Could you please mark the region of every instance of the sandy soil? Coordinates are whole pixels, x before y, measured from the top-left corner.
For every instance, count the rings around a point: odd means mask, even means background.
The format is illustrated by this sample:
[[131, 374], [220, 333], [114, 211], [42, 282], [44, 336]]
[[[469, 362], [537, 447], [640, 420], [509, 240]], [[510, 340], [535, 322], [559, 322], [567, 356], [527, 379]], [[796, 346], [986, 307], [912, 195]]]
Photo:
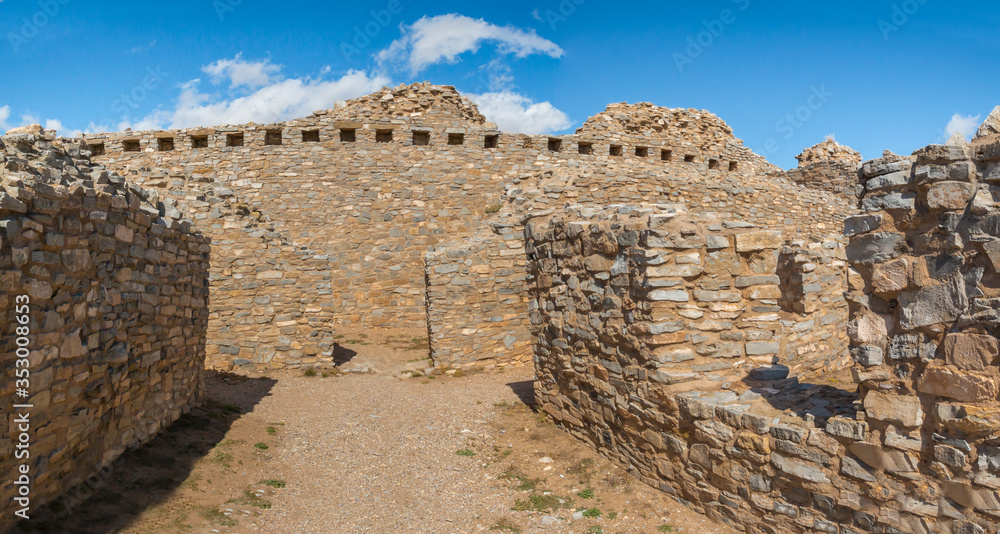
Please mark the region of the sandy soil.
[[344, 336], [340, 369], [369, 372], [307, 374], [289, 371], [242, 375], [211, 373], [205, 406], [193, 411], [143, 448], [128, 453], [75, 497], [63, 500], [38, 512], [32, 521], [21, 526], [21, 532], [222, 533], [470, 533], [474, 532], [629, 533], [685, 532], [694, 533], [728, 533], [736, 531], [710, 521], [632, 478], [531, 409], [532, 370], [528, 367], [460, 376], [398, 378], [401, 371], [427, 367], [426, 347], [415, 341], [419, 335], [366, 332]]

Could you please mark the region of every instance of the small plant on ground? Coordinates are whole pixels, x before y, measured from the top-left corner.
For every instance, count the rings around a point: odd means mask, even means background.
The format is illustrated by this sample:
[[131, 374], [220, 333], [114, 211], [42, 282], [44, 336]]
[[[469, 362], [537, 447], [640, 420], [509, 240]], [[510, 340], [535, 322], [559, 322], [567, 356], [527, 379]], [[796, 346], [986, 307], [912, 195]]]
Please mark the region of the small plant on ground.
[[268, 501], [262, 498], [248, 489], [245, 489], [242, 496], [237, 498], [228, 500], [227, 503], [256, 507], [256, 508], [267, 509], [271, 508], [272, 504]]
[[602, 512], [597, 508], [591, 508], [583, 511], [583, 516], [590, 518], [599, 518], [602, 516]]
[[266, 450], [270, 447], [265, 443], [261, 442], [259, 442], [253, 446], [257, 449], [262, 450]]
[[457, 451], [456, 450], [456, 454], [460, 456], [471, 457], [476, 455], [477, 454], [473, 451], [469, 449], [461, 449]]
[[505, 518], [502, 518], [489, 527], [491, 531], [499, 531], [515, 533], [519, 533], [522, 531], [520, 527]]
[[260, 484], [271, 487], [278, 488], [282, 488], [286, 487], [286, 483], [284, 480], [274, 479], [268, 479], [260, 482]]
[[612, 520], [616, 519], [618, 515], [618, 513], [613, 511], [606, 514], [607, 519]]
[[516, 489], [523, 491], [534, 491], [537, 487], [539, 480], [537, 479], [530, 479], [518, 471], [512, 466], [511, 466], [498, 476], [498, 479], [514, 480], [520, 482]]
[[493, 214], [497, 213], [501, 210], [502, 206], [501, 202], [488, 205], [485, 209], [485, 213], [488, 214]]
[[230, 463], [234, 458], [231, 454], [221, 451], [216, 451], [214, 455], [211, 460], [212, 461], [221, 465], [226, 468], [232, 467]]
[[593, 499], [594, 497], [594, 490], [589, 488], [582, 491], [581, 491], [577, 494], [580, 498], [585, 499]]
[[227, 516], [218, 508], [207, 508], [201, 513], [202, 517], [210, 522], [229, 527], [236, 526], [236, 521], [233, 519]]
[[601, 527], [597, 525], [596, 525], [589, 527], [585, 532], [585, 533], [592, 534], [603, 534], [603, 531]]
[[317, 376], [317, 371], [316, 373], [315, 369], [309, 368], [304, 371], [304, 376], [309, 377], [313, 377]]
[[657, 532], [669, 533], [674, 531], [674, 527], [668, 523], [666, 523], [657, 527]]
[[[536, 493], [531, 495], [527, 500], [517, 499], [512, 510], [517, 511], [531, 511], [542, 512], [559, 509], [566, 506], [565, 500], [555, 495], [541, 495]], [[565, 502], [560, 502], [562, 500]]]
[[266, 430], [267, 433], [272, 435], [276, 433], [276, 429], [272, 426], [268, 426]]

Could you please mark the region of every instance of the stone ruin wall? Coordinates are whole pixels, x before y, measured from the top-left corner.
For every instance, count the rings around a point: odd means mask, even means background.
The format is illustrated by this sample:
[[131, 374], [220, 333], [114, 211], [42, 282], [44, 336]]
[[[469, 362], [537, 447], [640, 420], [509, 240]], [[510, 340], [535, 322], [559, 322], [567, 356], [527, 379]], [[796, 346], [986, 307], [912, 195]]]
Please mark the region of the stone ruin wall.
[[827, 191], [840, 196], [848, 203], [852, 205], [856, 204], [859, 191], [857, 173], [862, 161], [860, 153], [838, 143], [831, 138], [805, 150], [795, 158], [799, 161], [797, 168], [785, 172], [784, 176], [794, 182], [810, 188]]
[[138, 185], [164, 193], [162, 212], [170, 216], [190, 215], [202, 232], [212, 240], [213, 251], [209, 279], [212, 287], [208, 320], [207, 367], [212, 368], [252, 365], [269, 368], [314, 366], [326, 363], [334, 345], [334, 335], [331, 325], [334, 313], [332, 279], [328, 257], [324, 254], [289, 242], [258, 212], [236, 199], [233, 191], [213, 181], [203, 173], [170, 173], [144, 170], [129, 175]]
[[[159, 215], [156, 192], [145, 190], [88, 162], [86, 147], [66, 141], [50, 142], [40, 128], [0, 137], [0, 311], [4, 320], [0, 337], [0, 404], [6, 424], [0, 426], [0, 469], [14, 480], [23, 461], [30, 467], [32, 510], [68, 490], [110, 463], [128, 447], [141, 445], [200, 400], [203, 387], [207, 312], [209, 241], [184, 221]], [[17, 371], [25, 368], [17, 362], [19, 297], [29, 297], [29, 398], [17, 397]], [[14, 414], [29, 412], [30, 459], [16, 458], [14, 449], [21, 436]], [[0, 500], [12, 514], [18, 489], [7, 482], [0, 491]], [[33, 405], [29, 410], [13, 410], [17, 403]]]
[[[427, 286], [445, 279], [433, 276], [439, 257], [449, 263], [448, 256], [427, 253], [480, 237], [500, 240], [484, 247], [501, 250], [503, 238], [491, 232], [489, 224], [516, 225], [527, 209], [513, 204], [526, 196], [510, 190], [511, 184], [537, 185], [546, 190], [542, 198], [553, 203], [669, 202], [686, 204], [688, 209], [740, 215], [759, 225], [772, 220], [781, 231], [829, 235], [854, 208], [833, 195], [768, 175], [777, 169], [743, 146], [726, 124], [709, 112], [618, 104], [592, 118], [573, 136], [532, 136], [500, 132], [452, 88], [418, 84], [388, 89], [302, 119], [270, 125], [246, 125], [161, 132], [131, 132], [86, 137], [97, 161], [139, 180], [153, 168], [185, 180], [184, 190], [172, 189], [168, 180], [150, 182], [166, 201], [187, 207], [197, 226], [217, 243], [244, 243], [250, 227], [265, 228], [303, 261], [318, 279], [281, 287], [285, 304], [253, 305], [228, 288], [248, 289], [242, 281], [229, 280], [227, 265], [238, 264], [248, 271], [269, 272], [272, 266], [256, 264], [264, 249], [261, 243], [213, 255], [213, 291], [224, 290], [232, 299], [212, 299], [209, 356], [211, 366], [227, 368], [235, 362], [275, 367], [313, 365], [329, 353], [329, 329], [341, 325], [428, 328], [438, 366], [459, 366], [478, 362], [480, 349], [496, 354], [500, 346], [511, 361], [528, 356], [526, 324], [498, 325], [490, 308], [465, 315], [442, 313], [480, 297]], [[255, 338], [249, 328], [258, 320], [270, 332], [294, 329], [316, 341], [303, 351], [282, 343], [270, 348], [273, 336]], [[466, 287], [473, 293], [490, 293], [489, 272], [476, 272], [485, 276]], [[558, 183], [535, 184], [547, 170], [559, 175]], [[511, 259], [497, 256], [501, 263], [487, 270], [507, 271]], [[515, 350], [509, 350], [510, 335], [518, 339]], [[483, 317], [479, 324], [463, 323], [471, 317]], [[454, 333], [475, 330], [471, 339]], [[503, 300], [525, 302], [524, 295]], [[296, 294], [309, 302], [295, 303]]]
[[[628, 258], [664, 256], [648, 242], [662, 218], [618, 215], [616, 220], [599, 224], [559, 213], [551, 223], [529, 224], [527, 247], [537, 279], [532, 291], [540, 298], [533, 320], [539, 335], [535, 348], [538, 399], [555, 421], [642, 479], [711, 516], [748, 532], [982, 534], [1000, 529], [1000, 398], [998, 302], [1000, 292], [1000, 160], [1000, 141], [972, 146], [930, 146], [907, 158], [891, 155], [866, 163], [861, 171], [862, 213], [847, 220], [849, 271], [845, 296], [850, 308], [849, 335], [857, 394], [827, 386], [808, 385], [763, 368], [685, 392], [663, 379], [651, 334], [645, 334], [657, 302], [634, 285], [643, 266], [617, 261], [623, 249], [632, 246]], [[792, 259], [792, 264], [814, 263], [804, 258]]]

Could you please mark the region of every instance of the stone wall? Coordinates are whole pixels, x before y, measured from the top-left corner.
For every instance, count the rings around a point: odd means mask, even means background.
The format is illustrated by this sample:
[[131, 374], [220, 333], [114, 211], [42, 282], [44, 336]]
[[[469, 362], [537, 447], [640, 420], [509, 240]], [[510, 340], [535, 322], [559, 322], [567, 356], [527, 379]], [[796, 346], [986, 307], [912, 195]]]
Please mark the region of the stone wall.
[[220, 185], [205, 173], [168, 173], [143, 169], [129, 175], [134, 182], [163, 196], [158, 208], [171, 215], [188, 214], [212, 241], [210, 309], [206, 352], [208, 368], [228, 369], [233, 366], [255, 366], [261, 368], [293, 368], [331, 365], [334, 335], [331, 324], [335, 309], [329, 258], [324, 253], [291, 243], [261, 213], [254, 211], [231, 190]]
[[[847, 319], [847, 304], [841, 296], [846, 282], [843, 248], [836, 240], [801, 249], [785, 246], [785, 238], [778, 232], [760, 231], [747, 224], [721, 223], [684, 213], [649, 213], [649, 209], [620, 208], [579, 218], [586, 210], [572, 209], [552, 215], [551, 223], [536, 217], [526, 228], [530, 271], [534, 281], [533, 296], [538, 308], [532, 315], [549, 329], [537, 336], [536, 358], [566, 360], [584, 347], [565, 347], [566, 339], [596, 329], [596, 339], [613, 335], [617, 346], [602, 348], [602, 365], [618, 373], [628, 364], [646, 368], [648, 376], [675, 392], [723, 387], [760, 367], [759, 373], [773, 373], [775, 364], [805, 372], [821, 368], [831, 371], [847, 366], [847, 344], [843, 329]], [[610, 217], [612, 222], [595, 222]]]
[[856, 205], [858, 193], [857, 171], [861, 163], [861, 154], [830, 139], [806, 149], [797, 157], [798, 167], [783, 173], [786, 178], [809, 188], [827, 191], [840, 196], [848, 205]]
[[[0, 404], [5, 424], [0, 425], [0, 469], [6, 480], [0, 494], [6, 513], [0, 525], [11, 520], [18, 488], [9, 483], [17, 478], [22, 462], [29, 467], [31, 510], [58, 496], [118, 457], [126, 448], [144, 443], [200, 400], [202, 392], [207, 318], [209, 240], [193, 230], [189, 221], [164, 215], [157, 208], [157, 195], [89, 163], [85, 145], [45, 141], [46, 132], [37, 127], [0, 138], [0, 270], [0, 371], [3, 375]], [[19, 317], [28, 316], [28, 368], [17, 354]], [[29, 413], [27, 440], [30, 458], [19, 458], [23, 427], [14, 417]], [[26, 386], [30, 396], [20, 397], [16, 389]], [[32, 405], [30, 409], [12, 409], [18, 403]], [[25, 315], [21, 306], [25, 297], [30, 301]]]
[[[635, 300], [634, 277], [639, 265], [617, 261], [624, 246], [645, 250], [659, 219], [622, 216], [602, 224], [556, 221], [529, 227], [527, 250], [537, 269], [536, 393], [542, 408], [559, 424], [648, 483], [674, 495], [700, 511], [748, 532], [907, 533], [983, 534], [1000, 530], [1000, 447], [996, 440], [1000, 426], [997, 311], [1000, 282], [1000, 195], [1000, 142], [969, 149], [963, 146], [930, 146], [909, 157], [890, 155], [863, 165], [862, 213], [846, 221], [850, 321], [847, 326], [858, 393], [805, 384], [770, 370], [751, 371], [742, 380], [681, 392], [664, 380], [647, 342], [631, 325], [646, 321], [646, 302]], [[802, 250], [781, 249], [788, 271], [810, 273], [815, 262]], [[779, 302], [798, 303], [806, 292], [783, 287]]]
[[[705, 111], [661, 108], [647, 104], [616, 104], [592, 118], [574, 135], [536, 136], [500, 132], [453, 88], [416, 84], [386, 89], [301, 119], [267, 125], [254, 124], [168, 131], [87, 135], [95, 160], [141, 181], [150, 169], [163, 169], [168, 177], [183, 177], [180, 189], [163, 180], [148, 183], [163, 199], [192, 212], [197, 226], [217, 243], [232, 243], [240, 248], [221, 248], [213, 257], [212, 291], [224, 297], [212, 300], [213, 330], [230, 336], [216, 344], [214, 332], [209, 347], [211, 365], [226, 366], [251, 360], [256, 366], [307, 365], [325, 361], [326, 342], [308, 349], [317, 356], [270, 348], [272, 338], [258, 338], [221, 320], [246, 311], [247, 301], [231, 302], [224, 295], [243, 282], [229, 279], [225, 265], [236, 264], [257, 268], [248, 258], [270, 256], [264, 242], [281, 242], [311, 266], [296, 270], [317, 273], [316, 287], [302, 287], [310, 302], [271, 305], [260, 317], [275, 316], [267, 325], [277, 326], [279, 316], [295, 315], [297, 328], [312, 335], [318, 324], [420, 327], [428, 326], [425, 254], [490, 232], [488, 223], [510, 224], [524, 213], [507, 208], [496, 214], [485, 209], [512, 197], [507, 190], [549, 170], [560, 174], [559, 193], [546, 196], [554, 203], [680, 202], [692, 209], [744, 216], [758, 225], [773, 220], [777, 229], [803, 236], [830, 234], [854, 208], [833, 195], [768, 175], [778, 169], [745, 147], [721, 119]], [[265, 228], [273, 237], [250, 242], [249, 229]], [[490, 338], [495, 335], [487, 324], [468, 325]]]
[[459, 243], [427, 254], [426, 261], [428, 325], [432, 359], [436, 366], [457, 368], [485, 365], [525, 363], [531, 359], [531, 344], [526, 259], [524, 252], [523, 226], [495, 224], [488, 233], [484, 232]]
[[[862, 172], [866, 185], [862, 214], [849, 220], [846, 228], [851, 235], [851, 287], [852, 317], [849, 330], [866, 420], [872, 430], [869, 439], [858, 448], [867, 464], [891, 474], [901, 473], [904, 479], [893, 484], [903, 491], [905, 478], [921, 480], [927, 489], [912, 497], [923, 522], [940, 525], [941, 531], [961, 519], [977, 523], [992, 532], [1000, 528], [1000, 452], [995, 441], [1000, 423], [997, 310], [1000, 305], [1000, 213], [995, 204], [1000, 191], [994, 183], [1000, 179], [1000, 142], [980, 147], [974, 160], [964, 141], [955, 145], [931, 145], [907, 157], [891, 155], [865, 163]], [[965, 532], [983, 532], [981, 528], [966, 527]]]

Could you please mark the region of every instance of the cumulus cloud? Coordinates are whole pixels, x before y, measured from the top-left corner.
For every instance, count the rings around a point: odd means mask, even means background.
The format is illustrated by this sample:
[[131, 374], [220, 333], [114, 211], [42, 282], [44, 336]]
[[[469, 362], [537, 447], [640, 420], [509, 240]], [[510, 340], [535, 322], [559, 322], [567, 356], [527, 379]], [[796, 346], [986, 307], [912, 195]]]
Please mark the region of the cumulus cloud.
[[83, 133], [82, 130], [76, 129], [70, 129], [64, 126], [60, 120], [56, 119], [47, 119], [43, 125], [45, 129], [56, 130], [59, 135], [65, 137], [78, 137]]
[[955, 113], [944, 129], [947, 138], [957, 132], [968, 140], [976, 132], [980, 124], [981, 115], [971, 116], [965, 116]]
[[553, 42], [541, 37], [533, 30], [526, 31], [512, 26], [498, 26], [480, 19], [475, 19], [457, 14], [448, 14], [430, 17], [425, 16], [408, 26], [404, 25], [400, 27], [402, 35], [377, 55], [380, 62], [401, 62], [406, 64], [413, 75], [430, 66], [442, 62], [455, 63], [459, 55], [468, 52], [477, 52], [484, 41], [494, 43], [500, 52], [522, 57], [534, 54], [543, 54], [557, 59], [563, 55], [563, 50]]
[[10, 109], [9, 105], [0, 106], [0, 130], [6, 131], [9, 127], [7, 121], [10, 116]]
[[371, 93], [390, 83], [388, 77], [352, 70], [338, 78], [329, 77], [331, 69], [325, 66], [317, 77], [284, 78], [281, 74], [282, 66], [265, 61], [245, 61], [239, 54], [233, 58], [219, 60], [201, 68], [209, 77], [210, 84], [204, 84], [200, 77], [179, 85], [179, 94], [171, 106], [162, 106], [138, 119], [126, 117], [116, 123], [91, 123], [85, 131], [92, 132], [119, 131], [130, 128], [136, 130], [172, 129], [253, 122], [262, 123], [274, 122], [307, 116], [315, 110], [333, 108], [338, 100], [345, 100]]
[[242, 54], [237, 54], [233, 59], [221, 59], [209, 65], [202, 67], [202, 71], [209, 75], [213, 83], [217, 84], [228, 79], [231, 89], [244, 86], [250, 89], [255, 89], [273, 83], [275, 76], [279, 75], [282, 67], [271, 63], [269, 59], [261, 61], [246, 61], [241, 58]]
[[535, 102], [526, 96], [510, 91], [500, 91], [487, 93], [466, 95], [477, 104], [481, 113], [491, 121], [496, 122], [502, 131], [530, 134], [541, 134], [564, 130], [572, 125], [567, 115], [548, 102]]

